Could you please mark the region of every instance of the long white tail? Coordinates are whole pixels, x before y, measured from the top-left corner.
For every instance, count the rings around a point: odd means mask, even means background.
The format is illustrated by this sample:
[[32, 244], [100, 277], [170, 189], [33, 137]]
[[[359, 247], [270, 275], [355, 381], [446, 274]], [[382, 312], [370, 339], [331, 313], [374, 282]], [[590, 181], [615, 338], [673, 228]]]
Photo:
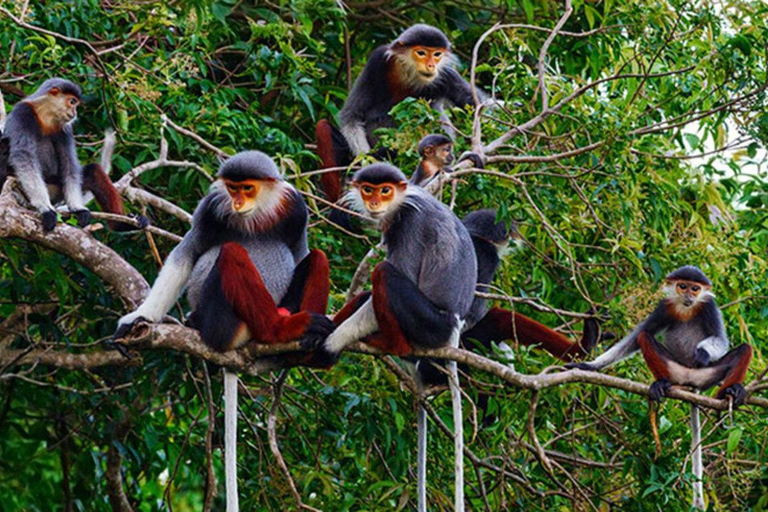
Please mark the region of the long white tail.
[[691, 404], [691, 420], [692, 444], [692, 470], [695, 479], [693, 483], [693, 507], [699, 510], [705, 510], [705, 504], [703, 490], [703, 473], [702, 454], [701, 439], [700, 408], [695, 404]]
[[426, 487], [426, 479], [427, 439], [427, 415], [425, 407], [421, 403], [418, 407], [417, 416], [418, 453], [417, 460], [417, 476], [418, 512], [427, 512]]
[[238, 379], [237, 374], [224, 369], [225, 407], [225, 467], [226, 489], [226, 512], [239, 512], [239, 504], [237, 482], [236, 449], [237, 439], [237, 393]]
[[[454, 429], [455, 461], [455, 512], [464, 512], [464, 472], [463, 449], [463, 419], [460, 387], [456, 361], [449, 361], [447, 365], [453, 410]], [[459, 345], [459, 339], [462, 325], [458, 325], [460, 326], [455, 330], [451, 340], [450, 346], [457, 349]]]

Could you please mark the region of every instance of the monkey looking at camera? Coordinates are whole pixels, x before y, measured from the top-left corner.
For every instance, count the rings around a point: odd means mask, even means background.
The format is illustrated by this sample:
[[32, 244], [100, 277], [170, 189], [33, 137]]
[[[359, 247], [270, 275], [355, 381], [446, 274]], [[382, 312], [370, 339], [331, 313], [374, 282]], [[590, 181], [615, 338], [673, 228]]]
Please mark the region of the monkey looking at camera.
[[[124, 208], [122, 199], [109, 178], [99, 164], [91, 164], [83, 168], [77, 158], [72, 126], [77, 116], [77, 108], [82, 100], [80, 87], [71, 81], [59, 78], [53, 78], [46, 81], [31, 95], [17, 103], [7, 118], [5, 128], [0, 141], [0, 189], [8, 176], [16, 176], [29, 203], [41, 214], [43, 231], [48, 232], [55, 228], [58, 216], [54, 205], [63, 200], [82, 228], [90, 222], [90, 212], [85, 205], [83, 191], [91, 192], [103, 210], [110, 213], [124, 215]], [[109, 221], [113, 230], [124, 231], [137, 229], [130, 224]], [[150, 224], [146, 217], [136, 216], [140, 230]]]

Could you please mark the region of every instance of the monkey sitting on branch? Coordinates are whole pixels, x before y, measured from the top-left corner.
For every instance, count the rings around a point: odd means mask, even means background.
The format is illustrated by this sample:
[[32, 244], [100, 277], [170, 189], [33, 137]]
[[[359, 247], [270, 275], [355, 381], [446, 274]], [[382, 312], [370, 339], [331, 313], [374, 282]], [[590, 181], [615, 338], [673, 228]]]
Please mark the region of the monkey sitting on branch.
[[[732, 400], [734, 406], [742, 405], [748, 396], [743, 384], [753, 352], [749, 345], [744, 344], [729, 351], [729, 342], [725, 332], [721, 313], [710, 290], [712, 283], [698, 267], [688, 265], [679, 268], [667, 275], [664, 290], [667, 296], [660, 301], [656, 309], [627, 336], [593, 361], [585, 363], [569, 363], [566, 367], [587, 370], [599, 370], [624, 359], [640, 351], [656, 381], [650, 386], [650, 397], [656, 401], [667, 395], [672, 385], [690, 386], [699, 391], [704, 391], [719, 383], [716, 398]], [[693, 485], [693, 506], [702, 511], [705, 507], [702, 478], [703, 474], [699, 407], [691, 403], [692, 457], [693, 472], [696, 479]], [[663, 344], [654, 337], [663, 332]]]
[[[60, 78], [47, 79], [33, 94], [16, 104], [7, 118], [5, 128], [0, 141], [0, 190], [9, 176], [16, 176], [29, 203], [41, 214], [42, 227], [45, 232], [53, 231], [59, 215], [53, 205], [63, 201], [82, 227], [89, 224], [91, 215], [85, 205], [84, 192], [90, 192], [105, 212], [121, 215], [125, 214], [122, 198], [100, 165], [92, 164], [82, 167], [77, 158], [72, 126], [77, 116], [77, 108], [82, 100], [80, 87], [71, 81]], [[123, 222], [108, 221], [109, 226], [116, 231], [128, 231], [145, 228], [150, 222], [145, 216], [135, 216], [139, 228]]]

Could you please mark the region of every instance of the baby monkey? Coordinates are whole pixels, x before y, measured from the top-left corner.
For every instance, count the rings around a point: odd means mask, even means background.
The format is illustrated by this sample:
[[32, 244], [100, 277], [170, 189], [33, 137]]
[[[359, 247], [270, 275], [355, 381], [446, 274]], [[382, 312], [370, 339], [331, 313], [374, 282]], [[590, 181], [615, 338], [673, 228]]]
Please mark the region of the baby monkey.
[[[424, 187], [441, 171], [450, 172], [449, 166], [453, 163], [455, 158], [453, 154], [453, 141], [447, 136], [440, 134], [429, 134], [421, 139], [418, 145], [418, 150], [421, 160], [409, 181], [409, 184]], [[459, 162], [470, 159], [474, 167], [481, 169], [483, 168], [483, 162], [479, 155], [469, 152], [464, 154], [459, 158]]]

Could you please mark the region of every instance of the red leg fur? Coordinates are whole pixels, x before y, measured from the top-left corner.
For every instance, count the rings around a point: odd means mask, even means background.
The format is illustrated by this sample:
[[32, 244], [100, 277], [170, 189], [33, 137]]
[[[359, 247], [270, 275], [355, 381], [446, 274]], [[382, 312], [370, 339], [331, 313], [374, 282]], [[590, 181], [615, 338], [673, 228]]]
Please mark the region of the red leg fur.
[[743, 354], [739, 359], [737, 363], [733, 366], [724, 379], [716, 395], [718, 398], [722, 398], [722, 392], [727, 388], [733, 385], [743, 383], [753, 354], [753, 350], [751, 346], [747, 345], [742, 345], [746, 347]]
[[409, 354], [412, 350], [411, 345], [400, 328], [396, 318], [391, 312], [388, 304], [385, 280], [385, 276], [380, 263], [374, 271], [372, 277], [373, 292], [372, 292], [374, 312], [380, 329], [382, 338], [375, 340], [376, 346], [384, 351], [395, 355], [402, 356]]
[[656, 380], [666, 379], [670, 381], [671, 377], [668, 367], [668, 358], [658, 349], [656, 340], [646, 331], [643, 331], [638, 334], [637, 341], [647, 365], [654, 376]]
[[[323, 119], [316, 124], [316, 130], [317, 152], [322, 162], [323, 169], [335, 167], [339, 167], [334, 154], [333, 136], [333, 128], [329, 120]], [[342, 183], [340, 170], [321, 174], [320, 180], [327, 198], [330, 202], [335, 202], [342, 196]]]
[[486, 343], [493, 341], [516, 341], [527, 346], [538, 345], [555, 357], [563, 361], [568, 361], [585, 356], [587, 352], [579, 343], [575, 343], [562, 334], [547, 327], [542, 324], [523, 315], [504, 309], [496, 307], [489, 310], [480, 322], [472, 329], [465, 334], [472, 339], [474, 333], [480, 341]]
[[327, 309], [330, 286], [329, 266], [327, 258], [324, 252], [318, 249], [312, 249], [307, 257], [310, 258], [306, 282], [305, 283], [300, 307], [300, 311], [306, 311], [323, 315], [326, 313]]
[[221, 284], [224, 295], [231, 303], [238, 317], [246, 323], [254, 341], [267, 344], [283, 343], [300, 338], [304, 333], [311, 320], [309, 313], [303, 312], [288, 316], [281, 316], [258, 271], [251, 261], [247, 251], [240, 244], [230, 242], [223, 245], [217, 265], [221, 276]]

